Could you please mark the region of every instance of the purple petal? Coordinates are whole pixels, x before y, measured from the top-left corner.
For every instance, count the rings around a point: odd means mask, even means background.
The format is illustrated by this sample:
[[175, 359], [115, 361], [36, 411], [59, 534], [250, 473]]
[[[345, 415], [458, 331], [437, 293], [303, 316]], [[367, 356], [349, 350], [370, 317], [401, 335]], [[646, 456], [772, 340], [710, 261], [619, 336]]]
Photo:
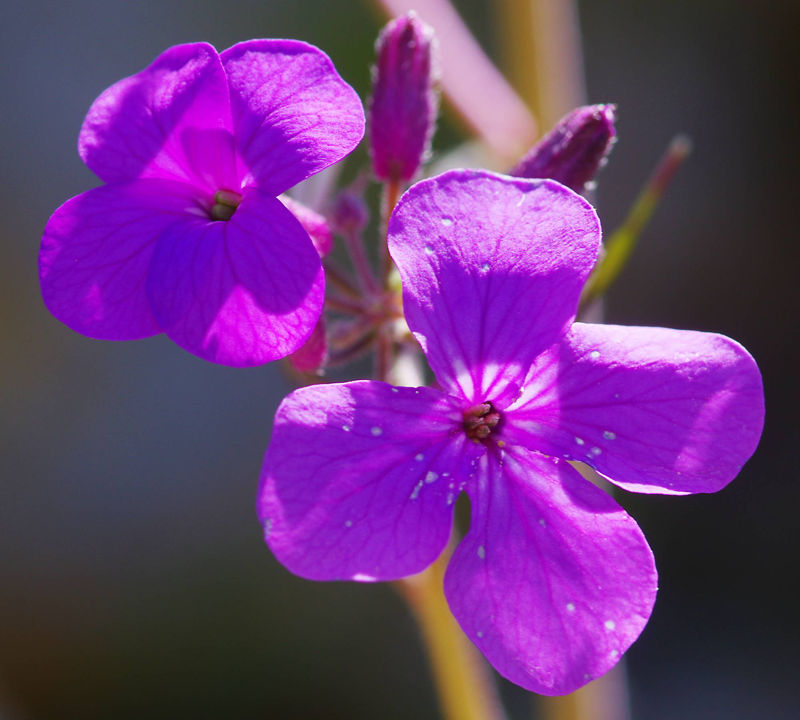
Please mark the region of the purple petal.
[[600, 226], [595, 212], [587, 202], [565, 187], [550, 181], [515, 179], [483, 171], [456, 170], [416, 184], [403, 196], [389, 223], [389, 247], [403, 280], [404, 311], [409, 325], [421, 343], [441, 385], [471, 402], [493, 401], [500, 408], [503, 395], [514, 394], [514, 383], [520, 384], [536, 356], [567, 330], [575, 315], [581, 288], [595, 261], [600, 241]]
[[448, 541], [452, 520], [452, 503], [467, 477], [476, 447], [452, 431], [461, 424], [461, 414], [446, 395], [428, 388], [393, 387], [379, 382], [361, 381], [343, 384], [308, 386], [291, 393], [279, 407], [261, 476], [258, 507], [267, 542], [279, 561], [295, 574], [314, 580], [351, 579], [365, 581], [394, 579], [419, 572], [436, 559]]
[[507, 438], [548, 454], [582, 460], [621, 487], [636, 492], [674, 494], [718, 491], [733, 479], [758, 445], [764, 418], [763, 389], [759, 370], [747, 351], [731, 339], [717, 334], [656, 328], [625, 327], [576, 323], [563, 343], [541, 358], [516, 409], [508, 409]]
[[565, 694], [608, 671], [639, 635], [647, 621], [655, 599], [657, 580], [652, 554], [637, 524], [611, 497], [587, 481], [568, 464], [517, 448], [500, 459], [488, 455], [479, 468], [480, 486], [469, 488], [472, 511], [470, 530], [456, 550], [445, 575], [445, 593], [451, 609], [462, 628], [501, 675], [530, 690], [546, 695]]
[[253, 189], [247, 192], [230, 220], [213, 222], [199, 218], [163, 235], [156, 248], [148, 277], [147, 292], [154, 315], [169, 337], [189, 351], [210, 361], [233, 366], [259, 365], [288, 355], [300, 347], [311, 333], [320, 315], [324, 296], [324, 277], [319, 256], [302, 226], [278, 200]]
[[302, 42], [289, 40], [251, 40], [233, 46], [221, 54], [230, 87], [237, 148], [250, 174], [262, 190], [276, 195], [343, 158], [356, 147], [364, 134], [364, 112], [358, 96], [339, 76], [329, 58], [317, 48]]
[[216, 50], [205, 42], [172, 47], [163, 53], [146, 69], [113, 85], [101, 94], [90, 108], [80, 133], [79, 152], [85, 163], [105, 182], [124, 181], [142, 177], [166, 178], [190, 182], [213, 194], [218, 189], [238, 190], [233, 146], [229, 96], [226, 77]]
[[94, 338], [113, 340], [126, 340], [146, 337], [162, 332], [150, 309], [145, 290], [145, 282], [156, 241], [163, 232], [185, 218], [187, 213], [197, 209], [191, 188], [182, 184], [158, 180], [140, 180], [129, 183], [99, 187], [72, 198], [55, 211], [44, 230], [39, 261], [43, 300], [53, 315], [76, 331]]

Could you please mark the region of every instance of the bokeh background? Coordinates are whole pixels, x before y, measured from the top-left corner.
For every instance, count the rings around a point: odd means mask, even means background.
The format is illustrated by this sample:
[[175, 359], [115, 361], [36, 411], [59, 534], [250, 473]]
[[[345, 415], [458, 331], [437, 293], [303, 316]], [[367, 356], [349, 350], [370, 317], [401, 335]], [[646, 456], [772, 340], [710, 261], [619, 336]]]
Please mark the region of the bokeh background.
[[[77, 157], [75, 145], [83, 115], [101, 89], [144, 66], [170, 44], [203, 39], [221, 48], [253, 36], [301, 38], [326, 49], [345, 78], [366, 98], [375, 36], [382, 20], [372, 6], [357, 0], [52, 1], [3, 0], [0, 28], [0, 209], [0, 662], [0, 719], [87, 718], [437, 718], [435, 700], [413, 623], [388, 586], [313, 584], [291, 577], [264, 548], [253, 508], [258, 473], [275, 408], [288, 387], [276, 366], [241, 371], [205, 364], [163, 338], [117, 344], [87, 340], [48, 315], [39, 296], [36, 263], [40, 233], [50, 213], [63, 201], [97, 183]], [[765, 377], [768, 414], [762, 445], [737, 481], [717, 495], [685, 498], [625, 497], [621, 501], [641, 523], [658, 560], [662, 584], [653, 619], [627, 657], [635, 720], [800, 717], [798, 571], [798, 423], [797, 419], [798, 65], [795, 47], [800, 15], [797, 0], [618, 0], [607, 2], [579, 2], [589, 101], [619, 104], [619, 141], [601, 180], [597, 198], [605, 227], [617, 224], [666, 143], [679, 130], [693, 137], [695, 152], [672, 186], [627, 270], [607, 298], [609, 321], [720, 331], [739, 339], [757, 357]], [[503, 43], [488, 0], [455, 2], [489, 54], [500, 58]], [[527, 695], [502, 685], [513, 718], [534, 717]], [[446, 117], [436, 147], [438, 154], [459, 139], [458, 127]]]

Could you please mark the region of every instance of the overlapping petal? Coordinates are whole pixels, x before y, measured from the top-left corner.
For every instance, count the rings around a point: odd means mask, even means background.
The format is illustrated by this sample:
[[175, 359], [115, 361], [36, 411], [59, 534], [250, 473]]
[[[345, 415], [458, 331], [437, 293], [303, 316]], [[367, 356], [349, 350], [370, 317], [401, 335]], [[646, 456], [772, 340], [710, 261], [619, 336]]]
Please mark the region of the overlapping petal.
[[341, 79], [327, 55], [315, 47], [299, 41], [260, 39], [240, 43], [220, 53], [230, 88], [237, 149], [248, 173], [245, 183], [252, 177], [263, 191], [277, 195], [342, 158], [355, 148], [363, 136], [365, 119], [361, 102], [351, 87]]
[[509, 439], [545, 453], [582, 460], [626, 490], [649, 493], [680, 494], [717, 491], [733, 479], [756, 448], [764, 422], [763, 388], [760, 373], [752, 357], [736, 342], [717, 334], [657, 328], [575, 324], [565, 340], [540, 358], [517, 405], [509, 409], [505, 432]]
[[456, 550], [445, 575], [445, 593], [452, 612], [468, 635], [501, 675], [526, 688], [545, 695], [565, 694], [608, 671], [639, 635], [651, 612], [658, 584], [652, 554], [637, 524], [611, 497], [587, 481], [567, 464], [517, 447], [501, 459], [488, 454], [481, 462], [475, 484], [467, 486], [472, 508], [471, 528]]
[[182, 347], [207, 360], [233, 366], [257, 365], [286, 356], [301, 346], [311, 333], [319, 317], [324, 297], [324, 276], [319, 257], [307, 234], [294, 216], [277, 199], [250, 189], [229, 221], [216, 222], [203, 219], [189, 220], [162, 235], [155, 249], [147, 284], [148, 297], [155, 317], [168, 336]]
[[417, 184], [404, 195], [392, 216], [389, 227], [389, 248], [402, 276], [404, 311], [410, 328], [416, 334], [441, 385], [471, 402], [490, 400], [500, 407], [514, 396], [534, 358], [566, 332], [575, 315], [581, 288], [595, 261], [600, 241], [600, 224], [592, 207], [577, 194], [552, 181], [514, 179], [483, 171], [455, 170]]
[[478, 448], [453, 430], [461, 424], [461, 413], [445, 395], [429, 388], [393, 387], [379, 382], [361, 381], [344, 384], [309, 386], [293, 392], [279, 407], [261, 478], [258, 510], [269, 546], [280, 561], [295, 574], [315, 580], [353, 579], [365, 581], [394, 579], [419, 572], [436, 559], [448, 541], [452, 519], [452, 503], [470, 473]]
[[110, 340], [127, 340], [150, 336], [161, 332], [146, 297], [145, 284], [155, 244], [160, 235], [198, 208], [191, 188], [181, 183], [150, 179], [99, 187], [72, 198], [55, 211], [44, 230], [39, 261], [42, 292], [45, 303], [54, 316], [73, 329], [91, 337]]
[[122, 182], [144, 177], [179, 180], [196, 184], [212, 193], [221, 187], [237, 190], [228, 85], [219, 56], [214, 48], [205, 42], [174, 46], [164, 52], [146, 69], [113, 85], [101, 94], [90, 108], [79, 135], [79, 152], [85, 163], [105, 182]]

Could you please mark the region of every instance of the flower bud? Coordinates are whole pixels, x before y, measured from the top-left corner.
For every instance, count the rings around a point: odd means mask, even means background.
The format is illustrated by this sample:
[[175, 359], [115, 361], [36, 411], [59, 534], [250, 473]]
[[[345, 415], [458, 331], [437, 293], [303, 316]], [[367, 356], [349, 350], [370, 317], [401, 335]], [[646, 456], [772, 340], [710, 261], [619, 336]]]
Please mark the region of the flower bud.
[[297, 219], [309, 235], [320, 257], [324, 257], [331, 252], [333, 245], [333, 239], [331, 230], [325, 217], [301, 203], [286, 195], [280, 195], [279, 199], [284, 205]]
[[616, 137], [615, 123], [616, 107], [611, 104], [578, 107], [569, 113], [545, 136], [534, 146], [512, 171], [511, 175], [528, 178], [546, 178], [553, 179], [578, 192], [582, 192], [604, 164]]
[[344, 235], [357, 233], [363, 230], [369, 222], [369, 210], [362, 194], [348, 188], [339, 193], [335, 199], [330, 214], [330, 222], [334, 230]]
[[380, 33], [376, 45], [377, 63], [373, 72], [373, 93], [369, 105], [370, 146], [375, 176], [384, 181], [410, 181], [428, 154], [435, 124], [438, 107], [438, 95], [433, 87], [438, 73], [435, 55], [435, 41], [432, 29], [421, 21], [412, 11], [389, 22]]
[[324, 317], [321, 317], [305, 344], [287, 358], [294, 369], [300, 372], [307, 373], [319, 372], [326, 363], [328, 356], [328, 350]]

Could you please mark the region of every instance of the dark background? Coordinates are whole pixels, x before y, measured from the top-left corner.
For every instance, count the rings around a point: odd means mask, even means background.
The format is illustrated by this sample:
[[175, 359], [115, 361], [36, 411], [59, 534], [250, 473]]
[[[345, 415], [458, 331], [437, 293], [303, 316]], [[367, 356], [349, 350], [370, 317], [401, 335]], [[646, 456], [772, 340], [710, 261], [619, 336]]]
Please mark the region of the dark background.
[[[50, 213], [63, 201], [97, 183], [75, 153], [78, 129], [91, 101], [109, 84], [142, 68], [170, 44], [207, 39], [220, 49], [253, 36], [301, 38], [330, 53], [343, 76], [366, 98], [378, 15], [364, 3], [326, 0], [194, 2], [58, 2], [5, 0], [0, 23], [0, 84], [2, 88], [0, 186], [0, 718], [436, 718], [436, 705], [414, 626], [388, 586], [313, 584], [291, 577], [264, 548], [253, 508], [257, 477], [274, 410], [287, 388], [276, 366], [239, 370], [214, 366], [190, 356], [162, 337], [131, 343], [104, 343], [76, 335], [47, 314], [39, 295], [36, 262], [40, 233]], [[794, 47], [800, 16], [795, 0], [625, 0], [580, 2], [589, 100], [619, 104], [619, 141], [601, 181], [597, 200], [606, 229], [617, 224], [666, 143], [679, 130], [691, 135], [696, 150], [671, 187], [631, 264], [608, 298], [608, 321], [720, 331], [741, 341], [761, 364], [767, 392], [767, 425], [760, 448], [735, 483], [716, 495], [680, 498], [626, 496], [621, 500], [641, 524], [659, 561], [661, 589], [652, 620], [628, 656], [635, 720], [798, 717], [798, 566], [797, 389], [798, 63]], [[456, 3], [493, 56], [503, 40], [494, 33], [489, 1]], [[525, 694], [503, 686], [514, 718], [532, 717]], [[458, 135], [446, 120], [437, 149]]]

